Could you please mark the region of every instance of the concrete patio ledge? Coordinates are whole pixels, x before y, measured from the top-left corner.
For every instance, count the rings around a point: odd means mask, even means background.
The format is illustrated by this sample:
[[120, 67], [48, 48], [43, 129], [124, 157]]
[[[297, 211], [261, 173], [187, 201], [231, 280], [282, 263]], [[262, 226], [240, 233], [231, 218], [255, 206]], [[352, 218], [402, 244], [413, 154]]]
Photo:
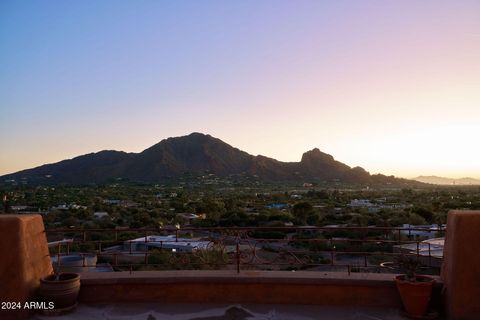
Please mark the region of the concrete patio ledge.
[[360, 273], [326, 272], [244, 271], [238, 274], [234, 271], [147, 271], [143, 272], [88, 273], [82, 274], [82, 287], [79, 300], [85, 303], [154, 302], [169, 303], [245, 303], [268, 304], [298, 304], [390, 307], [401, 308], [401, 303], [392, 274]]
[[[339, 272], [277, 271], [243, 271], [239, 273], [232, 271], [211, 271], [185, 270], [183, 271], [151, 271], [123, 272], [87, 273], [82, 273], [81, 278], [82, 284], [87, 285], [139, 283], [149, 283], [147, 284], [206, 282], [212, 283], [219, 282], [257, 283], [314, 284], [363, 285], [378, 286], [395, 286], [394, 280], [395, 274], [365, 273], [355, 273]], [[440, 277], [432, 276], [437, 282], [441, 282]]]

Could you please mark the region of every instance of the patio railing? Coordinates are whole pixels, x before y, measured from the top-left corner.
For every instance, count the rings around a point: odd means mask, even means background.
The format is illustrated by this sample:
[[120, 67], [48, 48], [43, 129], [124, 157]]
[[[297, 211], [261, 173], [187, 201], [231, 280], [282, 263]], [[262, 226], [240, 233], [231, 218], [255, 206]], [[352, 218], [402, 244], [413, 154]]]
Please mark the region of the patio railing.
[[367, 272], [396, 272], [394, 266], [395, 257], [401, 255], [412, 255], [421, 261], [425, 273], [438, 274], [443, 254], [441, 240], [424, 242], [423, 237], [442, 237], [445, 230], [424, 228], [352, 227], [341, 226], [339, 227], [282, 227], [182, 228], [122, 229], [51, 229], [46, 231], [53, 263], [61, 269], [84, 272], [97, 271], [178, 270], [198, 269], [219, 270], [235, 270], [239, 272], [247, 270], [292, 270]]

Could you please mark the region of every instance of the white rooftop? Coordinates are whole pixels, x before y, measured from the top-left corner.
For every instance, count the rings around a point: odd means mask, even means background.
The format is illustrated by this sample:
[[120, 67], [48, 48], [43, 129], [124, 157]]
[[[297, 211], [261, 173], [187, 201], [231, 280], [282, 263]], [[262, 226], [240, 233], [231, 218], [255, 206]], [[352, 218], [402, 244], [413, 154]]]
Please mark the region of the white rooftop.
[[146, 236], [131, 240], [127, 240], [126, 242], [132, 242], [147, 243], [151, 242], [152, 244], [167, 245], [172, 245], [186, 247], [193, 247], [199, 249], [207, 249], [211, 241], [202, 241], [197, 239], [183, 238], [179, 238], [177, 239], [175, 235], [162, 236], [158, 235], [149, 235], [151, 236]]

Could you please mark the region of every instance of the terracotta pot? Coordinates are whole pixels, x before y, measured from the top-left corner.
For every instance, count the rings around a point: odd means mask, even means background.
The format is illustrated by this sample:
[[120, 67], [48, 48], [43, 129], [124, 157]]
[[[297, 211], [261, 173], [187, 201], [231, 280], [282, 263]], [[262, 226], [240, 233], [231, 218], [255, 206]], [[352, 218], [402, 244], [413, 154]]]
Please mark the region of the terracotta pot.
[[80, 288], [80, 275], [76, 273], [61, 273], [57, 280], [55, 275], [50, 275], [40, 280], [39, 294], [42, 301], [54, 303], [54, 309], [60, 309], [67, 308], [75, 305]]
[[433, 286], [435, 279], [425, 276], [416, 276], [416, 281], [414, 282], [405, 280], [405, 275], [400, 275], [395, 277], [397, 287], [401, 297], [402, 302], [406, 312], [410, 315], [414, 317], [420, 317], [424, 316], [427, 312], [429, 304]]

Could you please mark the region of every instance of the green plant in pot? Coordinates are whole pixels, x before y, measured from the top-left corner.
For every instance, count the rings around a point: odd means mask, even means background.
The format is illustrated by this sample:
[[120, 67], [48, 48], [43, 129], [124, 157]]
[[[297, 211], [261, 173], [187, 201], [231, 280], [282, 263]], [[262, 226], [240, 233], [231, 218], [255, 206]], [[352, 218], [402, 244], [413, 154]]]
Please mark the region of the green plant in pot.
[[433, 285], [435, 281], [433, 278], [423, 275], [417, 274], [421, 264], [417, 256], [400, 255], [396, 260], [397, 267], [405, 274], [397, 275], [395, 278], [396, 284], [405, 310], [411, 317], [418, 318], [424, 317], [427, 312], [432, 292]]
[[54, 268], [54, 272], [50, 275], [40, 279], [40, 287], [38, 293], [40, 300], [48, 303], [53, 302], [54, 306], [53, 311], [67, 311], [72, 309], [75, 307], [80, 288], [80, 275], [77, 273], [61, 273], [56, 265]]

